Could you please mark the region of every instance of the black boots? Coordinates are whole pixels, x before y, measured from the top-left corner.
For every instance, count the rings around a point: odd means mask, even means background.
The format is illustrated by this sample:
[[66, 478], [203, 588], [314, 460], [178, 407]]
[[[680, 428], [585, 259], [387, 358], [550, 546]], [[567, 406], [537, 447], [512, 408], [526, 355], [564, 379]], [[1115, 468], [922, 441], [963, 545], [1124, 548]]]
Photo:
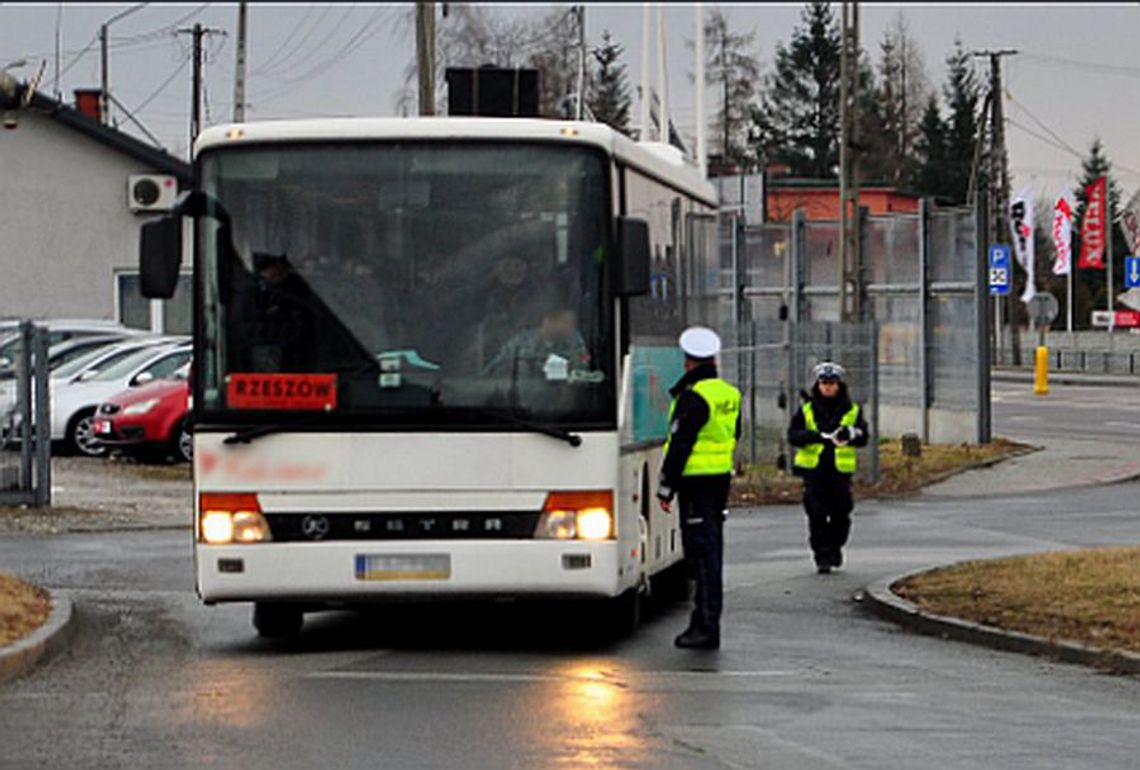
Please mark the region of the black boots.
[[720, 645], [719, 635], [693, 628], [689, 628], [680, 635], [676, 637], [674, 642], [676, 647], [684, 649], [718, 649]]

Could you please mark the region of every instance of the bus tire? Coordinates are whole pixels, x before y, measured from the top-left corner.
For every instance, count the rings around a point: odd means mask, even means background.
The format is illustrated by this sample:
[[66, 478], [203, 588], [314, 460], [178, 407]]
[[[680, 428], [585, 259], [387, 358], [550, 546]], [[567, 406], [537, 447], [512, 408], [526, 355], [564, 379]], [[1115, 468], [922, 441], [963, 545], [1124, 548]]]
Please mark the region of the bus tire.
[[607, 600], [606, 615], [608, 633], [615, 638], [623, 638], [632, 634], [640, 626], [643, 595], [639, 588], [635, 587], [627, 590], [617, 597]]
[[300, 607], [288, 604], [264, 602], [255, 602], [253, 610], [252, 624], [261, 638], [282, 638], [296, 635], [301, 630], [303, 623], [303, 613]]
[[681, 560], [662, 571], [652, 578], [652, 595], [656, 601], [664, 604], [688, 601], [690, 588], [688, 571], [685, 562]]

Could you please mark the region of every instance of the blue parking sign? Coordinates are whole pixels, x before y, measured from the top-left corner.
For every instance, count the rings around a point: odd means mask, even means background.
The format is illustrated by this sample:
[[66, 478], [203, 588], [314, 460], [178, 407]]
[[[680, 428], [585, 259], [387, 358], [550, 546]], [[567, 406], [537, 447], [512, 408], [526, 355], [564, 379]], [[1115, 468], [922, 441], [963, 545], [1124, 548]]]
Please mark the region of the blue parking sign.
[[1126, 256], [1124, 262], [1124, 272], [1125, 270], [1124, 283], [1126, 288], [1133, 288], [1140, 287], [1140, 256]]
[[1004, 295], [1009, 293], [1012, 284], [1011, 255], [1010, 246], [1003, 244], [992, 244], [989, 249], [989, 267], [988, 274], [989, 294], [994, 295]]

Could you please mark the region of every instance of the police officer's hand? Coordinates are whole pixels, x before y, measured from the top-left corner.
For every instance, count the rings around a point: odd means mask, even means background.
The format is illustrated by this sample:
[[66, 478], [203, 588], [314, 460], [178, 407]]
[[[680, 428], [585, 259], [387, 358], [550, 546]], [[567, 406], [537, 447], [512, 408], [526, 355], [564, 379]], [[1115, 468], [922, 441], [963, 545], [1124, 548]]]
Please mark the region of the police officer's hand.
[[833, 436], [834, 443], [837, 445], [842, 446], [846, 444], [853, 438], [850, 429], [846, 426], [842, 426], [837, 430], [836, 430]]
[[670, 513], [672, 504], [670, 500], [659, 498], [658, 497], [658, 501], [661, 508], [665, 513]]

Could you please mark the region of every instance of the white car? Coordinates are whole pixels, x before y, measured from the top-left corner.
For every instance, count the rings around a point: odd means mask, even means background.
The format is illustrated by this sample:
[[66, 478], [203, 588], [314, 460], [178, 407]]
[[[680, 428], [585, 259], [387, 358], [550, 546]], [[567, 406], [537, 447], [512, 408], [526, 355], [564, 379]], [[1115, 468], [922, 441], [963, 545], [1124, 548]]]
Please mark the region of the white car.
[[[126, 327], [116, 322], [96, 319], [49, 319], [47, 320], [33, 320], [35, 324], [46, 328], [49, 346], [77, 337], [114, 334], [125, 337], [130, 336], [140, 336], [153, 334], [148, 331]], [[0, 369], [13, 366], [19, 343], [19, 322], [8, 320], [0, 324]]]
[[170, 376], [192, 360], [192, 347], [188, 342], [171, 345], [149, 346], [128, 355], [86, 379], [82, 378], [72, 381], [53, 381], [51, 389], [51, 437], [53, 441], [63, 441], [70, 450], [91, 456], [106, 454], [107, 448], [98, 441], [93, 430], [93, 418], [99, 404], [123, 390]]

